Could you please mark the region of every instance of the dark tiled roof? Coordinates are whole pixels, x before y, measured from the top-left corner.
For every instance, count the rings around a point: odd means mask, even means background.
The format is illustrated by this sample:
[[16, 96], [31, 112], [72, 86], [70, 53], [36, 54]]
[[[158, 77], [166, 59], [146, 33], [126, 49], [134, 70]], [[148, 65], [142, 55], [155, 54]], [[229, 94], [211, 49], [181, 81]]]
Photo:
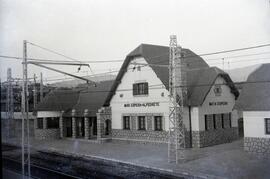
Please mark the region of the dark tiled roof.
[[235, 109], [246, 111], [269, 111], [270, 109], [270, 91], [269, 93], [270, 86], [270, 82], [269, 84], [270, 78], [270, 64], [264, 64], [248, 76], [247, 82], [243, 84], [243, 88], [240, 95], [238, 100], [236, 102]]
[[[108, 81], [104, 81], [97, 83], [96, 87], [92, 86], [84, 87], [80, 92], [79, 97], [77, 103], [71, 108], [76, 110], [76, 113], [74, 113], [78, 116], [83, 116], [84, 114], [84, 110], [87, 109], [88, 111], [88, 115], [91, 116], [96, 116], [96, 114], [100, 108], [104, 105], [105, 100], [109, 92], [114, 81], [112, 80]], [[69, 112], [64, 115], [70, 115], [70, 112]]]
[[76, 111], [75, 115], [80, 116], [84, 116], [84, 109], [88, 109], [89, 113], [87, 114], [90, 116], [96, 116], [98, 109], [102, 107], [114, 81], [110, 80], [108, 81], [96, 82], [96, 87], [91, 85], [92, 86], [86, 85], [80, 85], [80, 87], [71, 89], [59, 89], [52, 91], [44, 98], [42, 102], [37, 105], [36, 111], [64, 111], [64, 116], [71, 116], [72, 109], [75, 109]]
[[[188, 101], [185, 102], [185, 105], [197, 106], [202, 104], [212, 85], [217, 77], [220, 76], [224, 77], [224, 78], [231, 88], [236, 97], [238, 96], [238, 91], [234, 86], [228, 74], [219, 69], [215, 67], [209, 68], [208, 64], [204, 60], [189, 49], [183, 49], [184, 56], [189, 58], [184, 58], [186, 61], [187, 67], [189, 71], [187, 75], [188, 89]], [[130, 62], [134, 57], [140, 56], [144, 57], [148, 64], [169, 65], [169, 47], [152, 45], [142, 44], [130, 53], [126, 58], [116, 78], [115, 82], [112, 87], [111, 92], [107, 97], [105, 105], [109, 106], [110, 101], [114, 93], [124, 74], [125, 73]], [[169, 72], [168, 68], [157, 66], [151, 66], [151, 67], [158, 77], [166, 87], [168, 90], [169, 86]]]
[[35, 110], [36, 111], [66, 111], [72, 109], [72, 108], [76, 103], [78, 99], [79, 95], [79, 91], [78, 90], [70, 89], [57, 89], [50, 92], [50, 93], [46, 95], [44, 99], [39, 103], [38, 104]]

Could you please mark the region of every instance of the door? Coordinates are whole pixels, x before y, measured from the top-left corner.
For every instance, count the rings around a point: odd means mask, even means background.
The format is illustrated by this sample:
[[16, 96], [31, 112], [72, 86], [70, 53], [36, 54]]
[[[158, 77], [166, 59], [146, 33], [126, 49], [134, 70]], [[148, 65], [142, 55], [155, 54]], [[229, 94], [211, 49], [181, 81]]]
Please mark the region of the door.
[[106, 125], [105, 131], [105, 135], [109, 135], [110, 133], [110, 120], [108, 118], [105, 123]]
[[239, 137], [243, 137], [244, 135], [244, 131], [243, 122], [243, 118], [239, 118], [238, 121], [238, 127]]
[[93, 135], [97, 135], [97, 118], [95, 116], [93, 119]]
[[76, 118], [76, 125], [77, 137], [82, 138], [80, 137], [84, 137], [84, 118]]
[[72, 137], [72, 118], [65, 118], [66, 124], [66, 137]]

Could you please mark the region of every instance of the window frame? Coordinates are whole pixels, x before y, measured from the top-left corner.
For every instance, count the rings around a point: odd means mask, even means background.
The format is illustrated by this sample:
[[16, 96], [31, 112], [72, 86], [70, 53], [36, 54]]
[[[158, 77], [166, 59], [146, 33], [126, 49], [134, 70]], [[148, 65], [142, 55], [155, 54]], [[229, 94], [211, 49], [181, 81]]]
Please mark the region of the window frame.
[[216, 97], [221, 96], [222, 92], [222, 88], [221, 85], [217, 84], [215, 84], [214, 88], [214, 92]]
[[224, 120], [224, 113], [222, 113], [221, 116], [222, 129], [225, 129]]
[[[205, 131], [208, 131], [216, 129], [214, 127], [214, 115], [212, 114], [206, 114], [204, 115], [205, 119]], [[210, 127], [207, 122], [208, 121], [207, 116], [212, 116], [211, 120], [212, 126], [214, 128], [208, 128]]]
[[[265, 118], [265, 133], [266, 135], [270, 135], [270, 118]], [[268, 124], [268, 120], [269, 122], [269, 127]], [[268, 131], [268, 129], [269, 129], [269, 130]]]
[[[163, 120], [162, 122], [163, 117], [161, 116], [154, 116], [154, 130], [157, 131], [162, 131], [163, 129], [162, 125], [163, 127]], [[160, 120], [159, 125], [160, 126], [156, 125], [159, 123], [156, 121]]]
[[[138, 130], [146, 130], [146, 117], [145, 116], [138, 116]], [[142, 123], [143, 123], [143, 128], [141, 128]], [[142, 119], [143, 119], [143, 120]], [[143, 121], [143, 122], [142, 122]]]
[[[130, 130], [131, 128], [130, 128], [130, 116], [123, 116], [123, 128], [124, 130]], [[129, 124], [127, 125], [127, 124]], [[128, 121], [128, 122], [127, 122]], [[127, 126], [128, 126], [128, 127]]]
[[148, 82], [140, 82], [136, 83], [133, 83], [133, 96], [146, 95], [150, 94], [149, 93], [149, 87]]

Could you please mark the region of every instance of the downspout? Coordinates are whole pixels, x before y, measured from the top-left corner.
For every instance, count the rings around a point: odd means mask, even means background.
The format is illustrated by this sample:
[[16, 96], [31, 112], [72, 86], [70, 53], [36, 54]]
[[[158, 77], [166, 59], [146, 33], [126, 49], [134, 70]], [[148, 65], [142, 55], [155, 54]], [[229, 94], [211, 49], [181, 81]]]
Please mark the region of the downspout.
[[189, 106], [189, 122], [190, 126], [189, 124], [190, 134], [190, 148], [192, 148], [192, 129], [191, 116], [191, 106]]

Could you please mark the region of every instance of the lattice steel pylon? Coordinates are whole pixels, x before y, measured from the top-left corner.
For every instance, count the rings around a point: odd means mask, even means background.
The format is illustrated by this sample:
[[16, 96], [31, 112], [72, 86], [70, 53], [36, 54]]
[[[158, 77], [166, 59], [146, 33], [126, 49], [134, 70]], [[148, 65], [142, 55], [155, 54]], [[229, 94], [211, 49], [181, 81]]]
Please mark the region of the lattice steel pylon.
[[14, 115], [14, 99], [13, 92], [12, 77], [12, 73], [11, 68], [8, 68], [7, 73], [7, 85], [6, 108], [7, 125], [6, 127], [7, 131], [7, 138], [11, 137], [10, 136], [10, 121], [13, 119]]
[[178, 163], [180, 159], [184, 159], [185, 137], [185, 128], [183, 115], [184, 113], [184, 98], [186, 95], [186, 67], [184, 61], [181, 57], [181, 47], [177, 47], [177, 39], [175, 35], [170, 35], [170, 46], [169, 51], [170, 49], [169, 70], [169, 96], [170, 100], [169, 109], [169, 127], [168, 150], [168, 161]]

